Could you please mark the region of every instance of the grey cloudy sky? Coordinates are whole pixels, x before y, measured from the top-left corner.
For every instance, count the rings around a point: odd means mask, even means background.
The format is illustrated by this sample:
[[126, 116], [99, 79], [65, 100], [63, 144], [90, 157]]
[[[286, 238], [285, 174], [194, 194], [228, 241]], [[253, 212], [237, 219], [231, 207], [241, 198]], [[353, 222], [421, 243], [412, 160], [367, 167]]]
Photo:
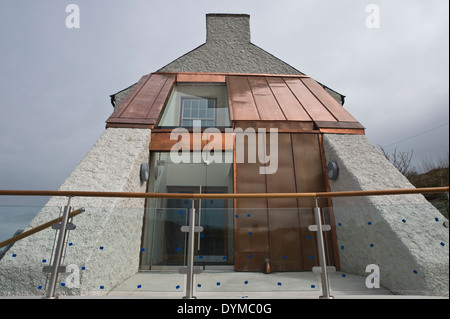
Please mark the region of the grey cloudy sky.
[[[0, 189], [41, 189], [56, 190], [90, 149], [105, 129], [105, 121], [113, 110], [108, 96], [138, 81], [140, 77], [158, 69], [205, 42], [205, 13], [250, 13], [252, 42], [294, 67], [346, 96], [345, 106], [366, 128], [366, 135], [375, 145], [388, 146], [387, 150], [414, 151], [414, 159], [439, 156], [448, 150], [449, 116], [449, 42], [449, 2], [445, 0], [339, 0], [253, 0], [201, 1], [169, 0], [165, 1], [141, 0], [34, 0], [24, 1], [0, 0]], [[72, 2], [80, 7], [80, 29], [66, 29], [66, 8]], [[366, 6], [374, 3], [380, 8], [380, 28], [370, 29], [366, 27]], [[21, 203], [18, 199], [0, 198], [0, 203]], [[40, 204], [44, 199], [30, 199]]]

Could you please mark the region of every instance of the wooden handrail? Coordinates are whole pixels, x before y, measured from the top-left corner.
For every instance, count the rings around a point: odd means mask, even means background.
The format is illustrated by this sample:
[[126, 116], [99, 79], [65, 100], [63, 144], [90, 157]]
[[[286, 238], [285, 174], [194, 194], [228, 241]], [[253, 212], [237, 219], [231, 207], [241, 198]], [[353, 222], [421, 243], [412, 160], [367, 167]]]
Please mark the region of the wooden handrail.
[[449, 186], [445, 187], [422, 188], [406, 189], [377, 190], [363, 191], [352, 191], [330, 192], [302, 193], [244, 193], [222, 194], [206, 194], [184, 193], [143, 193], [121, 192], [105, 192], [83, 191], [53, 191], [31, 190], [0, 190], [0, 196], [51, 196], [74, 197], [107, 197], [130, 198], [168, 198], [191, 199], [200, 199], [215, 198], [228, 199], [251, 198], [323, 198], [344, 197], [367, 196], [396, 195], [432, 193], [442, 193], [449, 192]]
[[[38, 226], [13, 237], [6, 240], [2, 242], [0, 242], [0, 248], [2, 248], [17, 241], [30, 236], [34, 234], [52, 226], [52, 225], [61, 221], [61, 217], [59, 217]], [[69, 215], [69, 219], [78, 215], [84, 212], [86, 210], [83, 208], [81, 208], [71, 212]]]
[[[445, 187], [423, 188], [362, 191], [327, 192], [307, 193], [249, 193], [227, 194], [197, 194], [175, 193], [140, 193], [118, 192], [102, 192], [80, 191], [50, 191], [28, 190], [0, 190], [0, 196], [52, 196], [75, 197], [109, 197], [132, 198], [163, 198], [196, 199], [209, 199], [213, 198], [220, 199], [259, 198], [322, 198], [368, 196], [395, 195], [399, 195], [425, 193], [440, 193], [449, 192], [449, 186]], [[0, 243], [0, 248], [4, 247], [17, 241], [47, 228], [60, 221], [59, 217], [48, 222], [11, 238]], [[84, 212], [83, 208], [70, 212], [69, 218], [74, 217]]]

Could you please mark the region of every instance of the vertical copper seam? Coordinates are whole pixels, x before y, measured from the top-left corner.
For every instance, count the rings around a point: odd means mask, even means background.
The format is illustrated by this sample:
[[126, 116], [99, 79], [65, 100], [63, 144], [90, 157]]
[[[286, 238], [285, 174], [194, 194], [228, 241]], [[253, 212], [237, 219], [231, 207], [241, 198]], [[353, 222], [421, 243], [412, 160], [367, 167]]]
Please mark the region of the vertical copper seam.
[[279, 101], [278, 100], [271, 87], [267, 81], [266, 77], [263, 77], [263, 78], [269, 89], [272, 94], [272, 95], [277, 103], [279, 109], [283, 115], [284, 116], [284, 120], [286, 120], [287, 122], [288, 119], [281, 106]]
[[[338, 118], [328, 109], [324, 103], [320, 100], [316, 94], [314, 94], [307, 84], [305, 84], [299, 77], [299, 79], [303, 84], [310, 92], [319, 102], [319, 103], [323, 105], [323, 106], [331, 115], [337, 122], [339, 122]], [[324, 92], [327, 94], [329, 94], [326, 91]]]
[[[285, 80], [283, 76], [282, 79], [286, 86], [290, 91], [293, 95], [295, 99], [299, 102], [300, 106], [302, 107], [305, 112], [309, 117], [312, 122], [315, 122], [311, 115], [310, 114], [303, 105], [300, 100], [297, 96], [292, 90], [291, 88]], [[298, 77], [297, 79], [300, 81], [300, 80]]]
[[[267, 255], [269, 259], [270, 263], [272, 259], [272, 253], [270, 236], [271, 230], [270, 230], [269, 205], [269, 200], [270, 199], [266, 198], [266, 210], [267, 230], [267, 234], [268, 252], [266, 252]], [[267, 194], [268, 188], [267, 174], [264, 174], [265, 182], [266, 192]], [[267, 142], [268, 144], [267, 137], [267, 133], [266, 131], [265, 142], [266, 151], [267, 149]], [[262, 152], [264, 153], [264, 162], [267, 163], [266, 160], [266, 152]], [[259, 151], [258, 148], [259, 144], [257, 141], [257, 152]], [[270, 143], [270, 138], [269, 141]]]
[[225, 86], [227, 91], [228, 105], [229, 112], [230, 116], [230, 121], [233, 122], [234, 120], [234, 112], [232, 104], [232, 97], [230, 88], [229, 83], [229, 76], [225, 76]]
[[[234, 270], [237, 271], [238, 269], [239, 262], [238, 241], [238, 227], [237, 218], [235, 218], [235, 217], [237, 213], [237, 200], [235, 197], [233, 200], [233, 225], [234, 227], [233, 232], [234, 240], [233, 238], [234, 252]], [[233, 190], [236, 195], [237, 193], [237, 175], [236, 154], [236, 137], [234, 133], [233, 135]]]
[[[330, 196], [327, 200], [329, 207], [329, 215], [331, 227], [331, 236], [333, 252], [334, 257], [334, 261], [336, 269], [340, 270], [340, 261], [339, 252], [337, 246], [337, 236], [335, 224], [335, 219], [333, 207], [333, 202]], [[323, 144], [323, 133], [318, 134], [319, 138], [319, 146], [321, 155], [322, 163], [323, 176], [325, 184], [325, 188], [327, 192], [330, 192], [331, 190], [329, 181], [327, 177], [326, 162], [325, 154]]]
[[[301, 263], [300, 268], [301, 269], [303, 269], [304, 262], [303, 261], [303, 250], [304, 252], [303, 245], [301, 227], [301, 221], [300, 214], [302, 213], [301, 210], [302, 209], [299, 204], [299, 198], [296, 199], [297, 207], [298, 231], [300, 248], [300, 253], [299, 251], [300, 257], [299, 259]], [[295, 185], [295, 190], [298, 194], [297, 176], [296, 167], [295, 163], [296, 161], [294, 153], [294, 144], [293, 135], [296, 133], [290, 133], [291, 145], [291, 153], [293, 162], [293, 169]]]
[[[123, 110], [119, 113], [117, 117], [120, 118], [128, 107], [133, 101], [135, 98], [140, 92], [147, 83], [152, 76], [152, 74], [149, 74], [147, 78], [144, 82], [137, 90], [128, 103], [125, 105], [124, 106]], [[137, 85], [139, 82], [136, 84]]]
[[253, 99], [256, 110], [260, 121], [262, 120], [261, 117], [258, 107], [257, 103], [256, 102], [252, 88], [247, 76], [245, 78], [249, 87], [252, 98]]

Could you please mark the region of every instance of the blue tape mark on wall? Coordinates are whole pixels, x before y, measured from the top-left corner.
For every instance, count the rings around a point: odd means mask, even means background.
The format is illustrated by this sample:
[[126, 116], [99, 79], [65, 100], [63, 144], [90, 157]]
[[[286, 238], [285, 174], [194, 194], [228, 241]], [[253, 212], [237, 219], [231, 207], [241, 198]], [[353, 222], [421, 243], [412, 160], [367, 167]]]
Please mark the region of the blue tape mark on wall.
[[217, 282], [216, 285], [219, 286], [222, 284], [219, 282]]
[[345, 249], [344, 248], [344, 245], [341, 245], [341, 250]]
[[419, 272], [417, 270], [413, 270], [413, 273], [416, 274]]
[[315, 285], [311, 285], [311, 288], [314, 289], [315, 287]]
[[247, 279], [245, 282], [244, 280], [244, 284], [247, 285], [248, 283]]
[[102, 290], [104, 289], [104, 286], [102, 286], [98, 287]]
[[338, 226], [342, 226], [342, 222], [341, 224], [339, 221]]
[[61, 286], [64, 287], [65, 287], [65, 283], [61, 283]]
[[144, 252], [145, 250], [145, 248], [141, 248], [141, 251]]
[[17, 254], [13, 253], [15, 254], [12, 254], [12, 257], [17, 257]]
[[179, 212], [180, 216], [183, 212], [181, 209]]
[[235, 218], [238, 218], [239, 217], [237, 213], [235, 216]]
[[247, 233], [250, 235], [252, 235], [252, 232]]
[[282, 286], [282, 283], [280, 282], [277, 283], [278, 286]]
[[287, 256], [282, 256], [282, 260], [283, 258], [285, 261], [286, 257]]
[[105, 248], [102, 246], [100, 246], [99, 249], [102, 250]]
[[139, 289], [143, 286], [139, 284], [140, 285], [137, 285], [138, 290]]
[[371, 242], [370, 247], [374, 247], [374, 244], [372, 243]]
[[311, 236], [309, 235], [305, 238], [310, 239], [311, 239]]
[[81, 270], [85, 270], [86, 268], [84, 265], [81, 269]]
[[180, 285], [178, 285], [174, 288], [179, 289], [180, 289]]
[[245, 215], [249, 218], [250, 216], [251, 218], [251, 214], [250, 214]]
[[346, 276], [346, 274], [342, 274], [342, 277], [345, 278]]
[[200, 288], [201, 288], [202, 285], [201, 284], [197, 284], [197, 287]]
[[253, 256], [251, 254], [247, 257], [252, 258]]
[[441, 246], [445, 246], [445, 243], [441, 242], [440, 244]]
[[435, 220], [437, 222], [439, 222], [439, 218], [436, 217]]
[[39, 285], [41, 286], [38, 286], [38, 289], [41, 290], [43, 289], [43, 286]]
[[42, 262], [45, 263], [48, 261], [45, 259], [43, 259]]
[[368, 224], [369, 226], [372, 225], [372, 222], [369, 221]]
[[308, 258], [313, 259], [314, 259], [314, 255], [313, 257], [312, 255]]
[[401, 220], [403, 221], [401, 222], [406, 223], [406, 220], [404, 219]]

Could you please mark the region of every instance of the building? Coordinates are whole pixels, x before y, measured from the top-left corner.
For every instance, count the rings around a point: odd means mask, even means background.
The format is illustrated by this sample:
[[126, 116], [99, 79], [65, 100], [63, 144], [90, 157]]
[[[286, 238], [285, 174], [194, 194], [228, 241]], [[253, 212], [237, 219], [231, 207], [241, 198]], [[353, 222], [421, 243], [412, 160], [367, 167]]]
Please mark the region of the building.
[[[364, 136], [365, 128], [343, 107], [344, 96], [311, 78], [250, 42], [250, 16], [243, 14], [208, 14], [206, 18], [207, 34], [205, 43], [155, 72], [144, 76], [132, 86], [111, 96], [114, 110], [106, 122], [106, 131], [62, 186], [61, 190], [180, 193], [295, 193], [402, 188], [414, 188]], [[332, 226], [326, 236], [328, 264], [351, 273], [364, 275], [368, 264], [377, 264], [383, 271], [381, 284], [394, 292], [432, 294], [448, 290], [448, 230], [435, 221], [443, 216], [420, 195], [319, 199], [325, 221]], [[137, 272], [183, 265], [185, 256], [185, 235], [180, 229], [186, 222], [191, 200], [175, 199], [74, 198], [71, 205], [86, 207], [86, 212], [76, 218], [77, 230], [70, 233], [73, 245], [67, 249], [65, 262], [80, 268], [81, 284], [66, 293], [74, 294], [107, 292]], [[310, 271], [317, 263], [317, 243], [308, 226], [314, 224], [312, 199], [204, 199], [195, 204], [200, 213], [198, 221], [205, 229], [196, 239], [197, 254], [194, 260], [205, 267], [227, 266], [237, 271], [264, 272], [268, 264], [272, 271]], [[48, 230], [17, 243], [11, 250], [15, 257], [7, 256], [0, 261], [0, 273], [7, 279], [0, 284], [1, 292], [30, 293], [43, 286], [42, 261], [49, 253], [52, 230]], [[65, 205], [65, 198], [52, 198], [28, 227], [48, 221], [55, 207]], [[339, 169], [339, 176], [328, 177], [327, 166], [332, 161]], [[17, 279], [26, 267], [30, 281]], [[149, 176], [141, 178], [141, 172], [148, 164]]]

